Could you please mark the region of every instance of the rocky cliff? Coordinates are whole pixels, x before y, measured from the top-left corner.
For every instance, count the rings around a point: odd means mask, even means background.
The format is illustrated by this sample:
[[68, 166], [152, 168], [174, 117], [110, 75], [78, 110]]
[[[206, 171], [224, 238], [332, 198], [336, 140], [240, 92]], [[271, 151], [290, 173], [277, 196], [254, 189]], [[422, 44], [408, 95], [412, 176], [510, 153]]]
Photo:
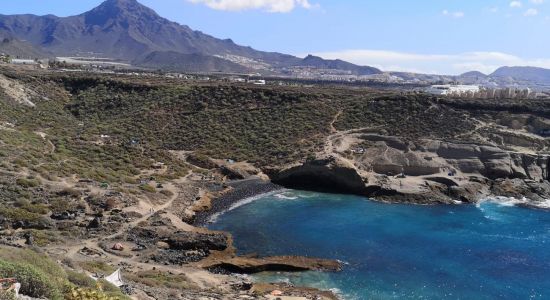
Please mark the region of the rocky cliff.
[[281, 185], [293, 188], [351, 193], [388, 201], [425, 203], [452, 203], [456, 201], [475, 202], [491, 195], [515, 197], [527, 197], [536, 202], [550, 198], [549, 169], [550, 155], [506, 150], [491, 144], [484, 144], [423, 139], [409, 141], [396, 137], [368, 133], [370, 134], [355, 134], [351, 143], [350, 136], [340, 136], [333, 146], [333, 152], [331, 156], [308, 161], [301, 165], [270, 171], [271, 179]]

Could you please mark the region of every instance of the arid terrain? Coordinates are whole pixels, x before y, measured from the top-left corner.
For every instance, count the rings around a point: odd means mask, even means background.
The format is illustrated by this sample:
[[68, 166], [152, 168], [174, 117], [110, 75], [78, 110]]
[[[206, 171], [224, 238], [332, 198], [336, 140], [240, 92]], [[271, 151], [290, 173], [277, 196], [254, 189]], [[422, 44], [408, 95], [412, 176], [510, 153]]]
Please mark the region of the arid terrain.
[[319, 258], [236, 256], [230, 234], [210, 231], [202, 226], [210, 215], [245, 197], [283, 187], [333, 191], [363, 195], [381, 201], [439, 204], [474, 203], [493, 196], [516, 197], [525, 205], [548, 208], [550, 196], [549, 171], [550, 101], [529, 99], [489, 100], [440, 98], [423, 94], [338, 86], [256, 86], [218, 81], [190, 81], [153, 76], [111, 75], [44, 71], [5, 67], [0, 70], [0, 184], [1, 260], [7, 260], [40, 274], [42, 289], [23, 287], [22, 292], [37, 298], [76, 299], [68, 295], [77, 291], [97, 291], [97, 284], [88, 276], [101, 277], [120, 269], [125, 284], [121, 290], [104, 283], [103, 294], [120, 299], [264, 299], [336, 299], [332, 293], [284, 285], [254, 284], [241, 275], [265, 271], [339, 271], [339, 262]]

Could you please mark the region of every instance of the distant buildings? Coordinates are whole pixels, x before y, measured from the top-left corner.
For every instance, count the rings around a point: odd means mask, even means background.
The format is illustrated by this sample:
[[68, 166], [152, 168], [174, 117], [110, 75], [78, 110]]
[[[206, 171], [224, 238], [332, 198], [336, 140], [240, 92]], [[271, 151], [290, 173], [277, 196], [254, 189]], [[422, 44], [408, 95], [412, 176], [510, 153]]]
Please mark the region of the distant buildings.
[[266, 80], [249, 80], [248, 83], [250, 83], [256, 85], [266, 85]]
[[12, 64], [27, 65], [39, 65], [40, 63], [32, 59], [12, 59], [11, 62]]
[[435, 95], [467, 98], [486, 99], [524, 99], [533, 97], [536, 95], [528, 88], [523, 89], [509, 88], [511, 87], [501, 89], [481, 87], [476, 85], [454, 85], [448, 84], [446, 85], [433, 85], [425, 89], [425, 92], [431, 94]]
[[476, 85], [452, 85], [448, 84], [446, 85], [433, 85], [427, 89], [426, 88], [426, 92], [431, 94], [438, 95], [452, 95], [461, 96], [471, 94], [475, 94], [480, 92], [480, 87]]

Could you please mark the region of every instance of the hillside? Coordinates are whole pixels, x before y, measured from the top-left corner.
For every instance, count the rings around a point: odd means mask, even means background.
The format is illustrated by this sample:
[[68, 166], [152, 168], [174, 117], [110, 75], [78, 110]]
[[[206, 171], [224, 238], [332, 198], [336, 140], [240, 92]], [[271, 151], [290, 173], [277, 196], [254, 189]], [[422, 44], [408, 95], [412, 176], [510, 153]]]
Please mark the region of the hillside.
[[231, 72], [246, 73], [251, 71], [251, 70], [241, 65], [217, 57], [198, 54], [186, 54], [170, 51], [166, 52], [156, 51], [150, 53], [144, 57], [135, 60], [132, 64], [136, 66], [151, 68], [157, 68], [168, 71], [179, 71], [184, 70], [188, 72], [193, 72], [197, 73], [204, 72]]
[[34, 46], [29, 43], [21, 41], [14, 37], [9, 34], [0, 31], [0, 53], [6, 53], [14, 57], [35, 59], [36, 58], [41, 58], [48, 57], [48, 53]]
[[[289, 295], [328, 300], [338, 299], [331, 293], [281, 284], [265, 286], [251, 283], [246, 278], [227, 274], [298, 270], [339, 270], [340, 262], [298, 257], [238, 257], [228, 234], [203, 229], [205, 218], [224, 209], [243, 198], [281, 188], [273, 182], [292, 188], [350, 193], [390, 202], [433, 204], [474, 203], [489, 195], [527, 198], [523, 205], [538, 206], [550, 197], [549, 164], [550, 101], [546, 100], [515, 99], [511, 100], [442, 99], [422, 94], [352, 88], [285, 86], [261, 86], [126, 75], [98, 75], [0, 68], [0, 215], [0, 273], [17, 263], [16, 276], [30, 272], [54, 274], [37, 276], [37, 290], [25, 285], [22, 291], [37, 298], [62, 299], [59, 295], [79, 288], [92, 293], [98, 286], [88, 275], [109, 274], [120, 267], [128, 287], [121, 290], [134, 297], [145, 294], [161, 299], [236, 299], [244, 295], [256, 297], [278, 289]], [[12, 250], [20, 247], [40, 250], [51, 256], [40, 258]], [[106, 286], [105, 293], [120, 294], [120, 289]]]
[[320, 69], [331, 69], [344, 71], [348, 71], [352, 74], [357, 75], [366, 75], [381, 74], [382, 72], [376, 68], [364, 66], [358, 66], [351, 63], [340, 60], [326, 60], [320, 57], [309, 55], [294, 66], [299, 66], [312, 67]]
[[498, 78], [505, 79], [509, 78], [520, 81], [524, 82], [528, 82], [533, 84], [546, 85], [546, 86], [550, 85], [550, 69], [539, 68], [535, 67], [501, 67], [494, 72], [490, 76], [494, 78]]

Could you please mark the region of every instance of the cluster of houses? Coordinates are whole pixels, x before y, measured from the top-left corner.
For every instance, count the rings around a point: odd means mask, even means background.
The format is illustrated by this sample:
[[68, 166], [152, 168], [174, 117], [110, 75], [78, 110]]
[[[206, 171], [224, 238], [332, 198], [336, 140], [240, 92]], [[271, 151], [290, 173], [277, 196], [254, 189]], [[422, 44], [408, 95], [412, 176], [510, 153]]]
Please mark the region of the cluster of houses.
[[524, 99], [538, 96], [528, 88], [521, 89], [513, 88], [504, 88], [500, 89], [486, 88], [475, 85], [457, 85], [447, 84], [445, 85], [433, 85], [423, 90], [427, 93], [442, 96], [452, 96], [465, 98], [488, 99]]
[[42, 68], [46, 68], [46, 65], [40, 61], [39, 60], [31, 59], [15, 58], [8, 54], [4, 53], [0, 53], [0, 63], [10, 64], [19, 65], [27, 65], [34, 66]]
[[225, 79], [231, 82], [240, 83], [248, 83], [254, 85], [266, 85], [266, 80], [262, 79], [248, 79], [238, 76], [232, 76]]

